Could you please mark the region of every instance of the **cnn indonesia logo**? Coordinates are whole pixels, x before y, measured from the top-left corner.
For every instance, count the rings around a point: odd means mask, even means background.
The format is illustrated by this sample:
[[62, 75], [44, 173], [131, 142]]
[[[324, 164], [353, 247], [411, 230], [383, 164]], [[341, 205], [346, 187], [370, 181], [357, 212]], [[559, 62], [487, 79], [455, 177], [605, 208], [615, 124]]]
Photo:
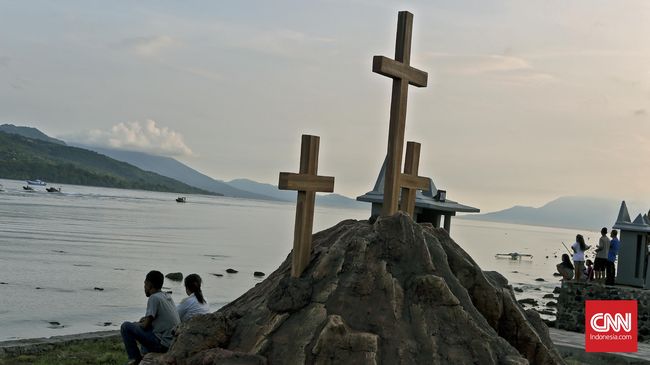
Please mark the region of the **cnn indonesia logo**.
[[637, 352], [637, 300], [587, 300], [585, 310], [585, 352]]

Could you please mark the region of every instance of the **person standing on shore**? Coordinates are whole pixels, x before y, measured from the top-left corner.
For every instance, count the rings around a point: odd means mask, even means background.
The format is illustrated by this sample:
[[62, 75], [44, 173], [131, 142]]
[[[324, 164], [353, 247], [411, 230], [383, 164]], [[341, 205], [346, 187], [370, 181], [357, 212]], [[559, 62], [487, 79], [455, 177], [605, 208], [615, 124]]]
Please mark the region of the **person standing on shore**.
[[184, 298], [177, 307], [178, 312], [181, 322], [186, 322], [192, 317], [198, 314], [208, 314], [210, 309], [208, 302], [204, 298], [201, 288], [202, 278], [197, 274], [190, 274], [185, 278], [184, 283], [188, 297]]
[[596, 249], [596, 256], [594, 264], [595, 276], [596, 281], [604, 285], [605, 277], [605, 271], [607, 266], [610, 241], [607, 235], [608, 230], [605, 226], [601, 230], [601, 236], [598, 245]]
[[141, 362], [143, 355], [138, 348], [138, 341], [146, 352], [167, 352], [168, 349], [173, 339], [173, 330], [180, 321], [177, 310], [172, 298], [168, 294], [161, 291], [164, 280], [163, 274], [158, 271], [150, 271], [146, 276], [144, 283], [144, 290], [146, 297], [148, 297], [147, 307], [145, 315], [139, 322], [124, 322], [121, 327], [121, 334], [129, 360], [128, 365], [136, 365]]
[[606, 271], [606, 285], [615, 285], [615, 263], [620, 246], [620, 242], [618, 238], [618, 230], [612, 230], [610, 235], [611, 237], [609, 249], [608, 254], [608, 259]]
[[582, 275], [584, 270], [585, 252], [590, 246], [586, 245], [584, 239], [582, 235], [578, 234], [576, 237], [576, 241], [571, 247], [574, 252], [573, 257], [575, 268], [575, 277], [576, 281], [580, 281]]

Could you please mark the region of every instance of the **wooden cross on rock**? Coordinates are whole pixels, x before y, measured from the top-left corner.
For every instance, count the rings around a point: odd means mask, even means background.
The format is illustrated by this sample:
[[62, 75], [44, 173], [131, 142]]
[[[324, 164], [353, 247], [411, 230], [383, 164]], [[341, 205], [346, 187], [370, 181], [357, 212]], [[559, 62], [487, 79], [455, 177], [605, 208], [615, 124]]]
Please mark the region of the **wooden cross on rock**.
[[416, 194], [418, 190], [429, 190], [429, 181], [427, 178], [418, 176], [418, 170], [420, 154], [420, 143], [410, 141], [407, 142], [406, 157], [404, 172], [400, 176], [400, 186], [402, 187], [401, 202], [400, 210], [401, 210], [407, 213], [412, 217], [414, 217]]
[[[398, 15], [398, 23], [395, 56], [395, 60], [390, 59], [383, 56], [373, 56], [373, 72], [389, 77], [393, 79], [390, 115], [389, 137], [387, 153], [387, 162], [384, 189], [383, 215], [392, 215], [397, 212], [401, 185], [410, 190], [420, 187], [414, 185], [412, 180], [400, 181], [404, 175], [401, 175], [401, 165], [403, 154], [404, 136], [406, 121], [407, 100], [409, 84], [419, 87], [426, 87], [428, 76], [426, 72], [410, 67], [410, 61], [413, 14], [402, 10]], [[417, 162], [414, 173], [411, 166], [411, 173], [417, 174]], [[415, 191], [412, 191], [414, 203]], [[419, 144], [418, 146], [418, 161], [419, 159]]]
[[319, 136], [302, 135], [300, 169], [298, 174], [285, 172], [280, 172], [278, 188], [282, 190], [298, 190], [292, 260], [292, 277], [299, 277], [309, 263], [311, 255], [311, 245], [315, 199], [315, 192], [333, 192], [334, 186], [334, 177], [322, 176], [317, 176], [319, 148]]

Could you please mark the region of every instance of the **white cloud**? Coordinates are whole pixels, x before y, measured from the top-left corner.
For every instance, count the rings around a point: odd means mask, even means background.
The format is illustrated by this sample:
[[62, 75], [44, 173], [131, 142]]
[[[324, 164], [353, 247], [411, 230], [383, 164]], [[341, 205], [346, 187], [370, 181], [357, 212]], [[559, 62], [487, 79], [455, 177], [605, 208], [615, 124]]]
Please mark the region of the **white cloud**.
[[163, 35], [159, 35], [157, 36], [137, 37], [125, 39], [120, 42], [120, 46], [125, 47], [132, 51], [139, 56], [148, 57], [156, 56], [164, 50], [178, 44], [178, 41], [169, 36]]
[[92, 146], [102, 147], [143, 152], [168, 156], [192, 156], [193, 152], [185, 143], [181, 134], [166, 127], [158, 126], [154, 120], [148, 120], [143, 123], [137, 121], [117, 124], [112, 127], [108, 131], [96, 129], [87, 132], [80, 136], [70, 138], [74, 141]]
[[487, 55], [467, 55], [438, 52], [430, 52], [425, 54], [425, 58], [433, 61], [441, 71], [456, 75], [467, 76], [486, 76], [495, 77], [507, 82], [522, 82], [541, 83], [555, 81], [555, 77], [547, 73], [541, 72], [535, 69], [528, 60], [521, 57], [491, 54]]
[[474, 63], [461, 68], [461, 72], [467, 74], [482, 74], [496, 72], [523, 71], [526, 70], [531, 70], [532, 66], [525, 60], [517, 57], [496, 55], [489, 55], [481, 57]]
[[284, 29], [279, 30], [265, 31], [249, 30], [249, 34], [245, 35], [237, 46], [261, 52], [284, 56], [293, 56], [301, 54], [301, 52], [310, 52], [311, 47], [327, 44], [333, 44], [334, 40], [330, 38], [309, 35], [305, 33]]
[[203, 68], [191, 67], [185, 67], [183, 68], [177, 68], [180, 70], [201, 78], [214, 81], [222, 81], [222, 74]]

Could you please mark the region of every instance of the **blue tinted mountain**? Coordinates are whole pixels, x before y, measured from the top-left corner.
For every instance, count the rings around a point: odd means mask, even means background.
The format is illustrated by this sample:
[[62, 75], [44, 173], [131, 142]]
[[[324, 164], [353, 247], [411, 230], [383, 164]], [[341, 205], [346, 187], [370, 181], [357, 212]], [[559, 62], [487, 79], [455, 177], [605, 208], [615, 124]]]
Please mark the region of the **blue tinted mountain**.
[[[295, 201], [297, 192], [293, 191], [279, 190], [276, 185], [261, 183], [247, 179], [236, 179], [226, 182], [230, 185], [239, 189], [245, 190], [265, 195], [270, 196], [276, 199], [291, 202]], [[359, 202], [355, 200], [339, 194], [318, 194], [316, 200], [319, 205], [352, 208], [369, 208], [368, 203]]]
[[269, 200], [283, 200], [267, 195], [243, 190], [207, 176], [170, 157], [163, 157], [140, 152], [128, 151], [96, 147], [84, 146], [84, 147], [95, 151], [120, 161], [126, 162], [146, 171], [151, 171], [161, 175], [175, 179], [184, 183], [201, 189], [231, 197], [252, 199]]
[[48, 136], [36, 128], [20, 126], [16, 126], [12, 124], [2, 124], [0, 127], [0, 132], [11, 134], [16, 134], [27, 138], [36, 139], [57, 144], [66, 145], [65, 142]]
[[[296, 198], [296, 192], [280, 190], [275, 185], [260, 183], [246, 179], [236, 179], [227, 183], [210, 177], [172, 158], [153, 155], [141, 152], [129, 151], [75, 144], [76, 147], [93, 151], [109, 157], [115, 160], [124, 162], [145, 171], [149, 171], [178, 181], [201, 190], [231, 197], [252, 199], [294, 202]], [[35, 128], [5, 124], [0, 126], [0, 131], [16, 134], [25, 137], [65, 145], [63, 141], [48, 136]], [[368, 204], [337, 194], [318, 194], [317, 199], [318, 204], [329, 206], [352, 208], [366, 208]]]
[[557, 227], [576, 228], [594, 230], [599, 230], [603, 227], [611, 227], [616, 219], [621, 201], [612, 199], [570, 196], [556, 199], [538, 208], [522, 206], [516, 206], [500, 211], [482, 214], [463, 215], [462, 219], [479, 220], [508, 223]]

